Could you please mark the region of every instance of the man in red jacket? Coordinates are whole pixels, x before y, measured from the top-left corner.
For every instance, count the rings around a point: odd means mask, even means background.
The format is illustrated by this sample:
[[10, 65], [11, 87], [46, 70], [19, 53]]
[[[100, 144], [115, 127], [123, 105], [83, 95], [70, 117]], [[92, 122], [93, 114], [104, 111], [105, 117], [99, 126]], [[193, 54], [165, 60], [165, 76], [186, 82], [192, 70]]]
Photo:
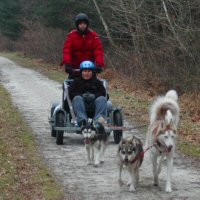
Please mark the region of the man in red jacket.
[[76, 16], [75, 21], [77, 30], [72, 30], [68, 35], [66, 40], [64, 44], [63, 53], [63, 60], [61, 64], [61, 66], [65, 64], [65, 72], [69, 74], [69, 79], [73, 79], [80, 76], [80, 72], [78, 70], [81, 62], [88, 60], [92, 61], [95, 65], [95, 69], [97, 73], [98, 73], [102, 72], [105, 67], [104, 62], [104, 53], [102, 44], [96, 32], [93, 31], [89, 29], [89, 19], [87, 15], [83, 13], [81, 13]]

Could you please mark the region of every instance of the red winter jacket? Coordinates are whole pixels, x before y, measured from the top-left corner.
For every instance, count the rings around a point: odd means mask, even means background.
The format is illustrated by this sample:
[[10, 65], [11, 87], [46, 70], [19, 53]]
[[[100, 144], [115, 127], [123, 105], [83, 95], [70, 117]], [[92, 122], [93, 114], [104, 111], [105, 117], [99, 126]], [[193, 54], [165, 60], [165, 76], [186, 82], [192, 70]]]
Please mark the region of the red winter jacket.
[[86, 34], [82, 35], [76, 30], [71, 31], [68, 35], [64, 45], [63, 52], [63, 59], [62, 64], [66, 64], [71, 65], [75, 69], [79, 69], [81, 61], [89, 60], [94, 62], [96, 66], [100, 66], [103, 68], [105, 67], [104, 62], [104, 53], [103, 49], [102, 44], [98, 36], [95, 32], [88, 29]]

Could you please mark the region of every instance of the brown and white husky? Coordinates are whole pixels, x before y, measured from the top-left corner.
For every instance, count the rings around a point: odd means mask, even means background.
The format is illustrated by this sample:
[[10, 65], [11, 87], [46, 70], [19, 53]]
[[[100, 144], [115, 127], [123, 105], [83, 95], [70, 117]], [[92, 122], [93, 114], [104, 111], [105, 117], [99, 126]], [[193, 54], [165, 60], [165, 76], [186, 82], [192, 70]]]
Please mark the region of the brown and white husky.
[[179, 119], [179, 113], [178, 96], [176, 90], [169, 90], [165, 96], [158, 97], [153, 103], [150, 110], [150, 125], [149, 125], [146, 137], [146, 147], [150, 147], [150, 154], [153, 167], [154, 185], [158, 186], [158, 177], [161, 171], [161, 166], [162, 162], [166, 157], [167, 161], [167, 172], [165, 192], [172, 192], [171, 182], [172, 170], [176, 144], [177, 130]]

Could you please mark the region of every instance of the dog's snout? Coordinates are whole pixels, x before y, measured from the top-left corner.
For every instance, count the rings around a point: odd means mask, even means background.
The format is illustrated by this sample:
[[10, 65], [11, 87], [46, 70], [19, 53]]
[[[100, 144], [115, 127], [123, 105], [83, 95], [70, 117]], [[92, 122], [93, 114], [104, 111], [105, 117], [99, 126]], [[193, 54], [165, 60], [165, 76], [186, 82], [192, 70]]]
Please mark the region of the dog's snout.
[[127, 162], [128, 162], [128, 156], [125, 156], [124, 161]]
[[172, 150], [173, 146], [174, 145], [169, 145], [168, 148], [168, 152], [170, 152]]

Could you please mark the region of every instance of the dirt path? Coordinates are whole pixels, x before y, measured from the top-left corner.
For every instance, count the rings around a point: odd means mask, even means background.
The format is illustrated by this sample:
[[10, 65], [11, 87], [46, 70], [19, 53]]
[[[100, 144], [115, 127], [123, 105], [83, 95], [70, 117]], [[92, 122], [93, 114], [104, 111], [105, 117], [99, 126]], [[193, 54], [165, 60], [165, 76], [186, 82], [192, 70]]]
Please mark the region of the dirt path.
[[[98, 168], [86, 165], [86, 152], [80, 135], [72, 134], [64, 134], [64, 146], [57, 146], [54, 139], [50, 135], [50, 128], [48, 122], [48, 118], [50, 105], [52, 101], [61, 102], [61, 85], [32, 70], [23, 68], [14, 63], [6, 58], [0, 57], [0, 83], [11, 93], [13, 102], [17, 106], [24, 117], [31, 127], [38, 143], [38, 147], [46, 162], [58, 179], [64, 186], [66, 193], [66, 199], [71, 200], [141, 200], [147, 199], [150, 200], [191, 200], [200, 199], [200, 172], [198, 167], [191, 163], [191, 161], [178, 155], [176, 155], [173, 173], [173, 182], [172, 184], [173, 192], [169, 194], [164, 192], [165, 184], [165, 176], [166, 170], [164, 166], [161, 175], [160, 187], [157, 188], [152, 185], [152, 178], [151, 165], [146, 159], [140, 171], [140, 183], [136, 193], [129, 193], [127, 187], [120, 188], [117, 183], [117, 179], [118, 173], [116, 163], [116, 159], [117, 145], [113, 143], [113, 139], [111, 134], [110, 142], [105, 155], [105, 163]], [[137, 130], [133, 130], [126, 134], [131, 134], [136, 135], [144, 141], [143, 136]]]

